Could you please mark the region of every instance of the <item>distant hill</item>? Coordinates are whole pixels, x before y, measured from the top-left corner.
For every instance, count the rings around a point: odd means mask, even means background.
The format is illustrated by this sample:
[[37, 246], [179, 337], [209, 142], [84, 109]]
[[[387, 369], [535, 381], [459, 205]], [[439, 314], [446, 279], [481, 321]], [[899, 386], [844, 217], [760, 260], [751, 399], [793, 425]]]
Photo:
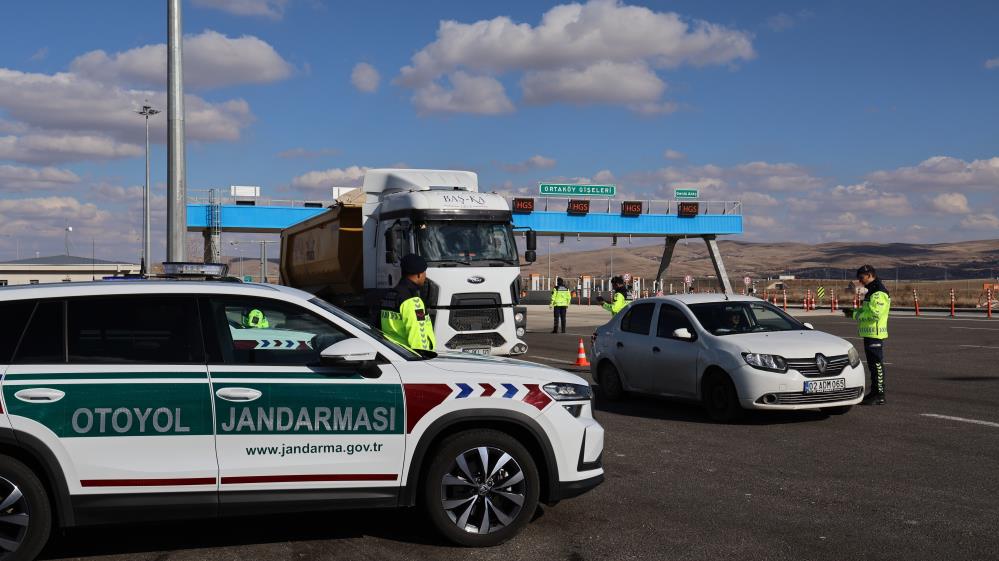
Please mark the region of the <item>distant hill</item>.
[[[898, 278], [909, 280], [943, 279], [945, 275], [950, 279], [986, 278], [999, 272], [999, 239], [936, 244], [829, 243], [814, 245], [798, 243], [754, 243], [720, 240], [719, 244], [729, 275], [734, 278], [746, 276], [765, 278], [789, 273], [801, 278], [851, 278], [856, 268], [865, 263], [871, 263], [886, 278], [895, 278], [898, 268]], [[611, 271], [611, 248], [576, 252], [551, 253], [551, 275], [575, 277], [582, 274], [609, 276]], [[613, 250], [613, 274], [627, 273], [645, 278], [653, 277], [657, 271], [664, 245], [630, 245], [624, 239]], [[666, 277], [675, 278], [688, 274], [701, 278], [714, 274], [705, 245], [700, 239], [689, 239], [678, 244]], [[538, 261], [525, 269], [525, 273], [537, 273], [547, 277], [548, 255], [539, 255]]]

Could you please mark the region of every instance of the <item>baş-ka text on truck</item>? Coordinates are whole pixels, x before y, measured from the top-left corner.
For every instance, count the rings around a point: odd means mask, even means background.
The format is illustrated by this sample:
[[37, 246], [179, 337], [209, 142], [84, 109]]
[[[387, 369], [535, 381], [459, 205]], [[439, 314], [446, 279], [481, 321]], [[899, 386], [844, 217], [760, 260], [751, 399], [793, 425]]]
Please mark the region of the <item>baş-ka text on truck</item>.
[[[288, 228], [281, 232], [281, 283], [310, 292], [366, 318], [379, 303], [381, 293], [400, 281], [400, 259], [409, 252], [421, 255], [428, 262], [427, 279], [422, 295], [433, 320], [438, 350], [497, 355], [516, 355], [525, 353], [526, 308], [518, 307], [521, 285], [520, 263], [508, 201], [498, 194], [478, 192], [477, 174], [465, 171], [401, 169], [368, 169], [362, 187], [343, 194], [328, 211]], [[526, 232], [528, 262], [534, 261], [536, 241], [533, 230]]]

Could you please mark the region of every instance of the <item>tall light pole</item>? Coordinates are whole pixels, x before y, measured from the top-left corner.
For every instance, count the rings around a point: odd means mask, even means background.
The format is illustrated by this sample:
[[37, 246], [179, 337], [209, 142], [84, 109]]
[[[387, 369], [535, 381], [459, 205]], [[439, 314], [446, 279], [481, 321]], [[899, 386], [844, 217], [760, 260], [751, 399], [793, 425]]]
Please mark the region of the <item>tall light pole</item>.
[[186, 163], [184, 141], [184, 104], [182, 48], [181, 0], [168, 0], [168, 101], [168, 154], [167, 261], [181, 262], [186, 260]]
[[67, 256], [70, 255], [70, 242], [69, 238], [70, 234], [73, 230], [72, 226], [65, 226], [65, 253]]
[[147, 275], [151, 267], [151, 246], [150, 223], [150, 163], [149, 154], [150, 150], [149, 135], [149, 117], [161, 113], [147, 104], [135, 112], [145, 118], [145, 183], [143, 195], [143, 251], [140, 274]]

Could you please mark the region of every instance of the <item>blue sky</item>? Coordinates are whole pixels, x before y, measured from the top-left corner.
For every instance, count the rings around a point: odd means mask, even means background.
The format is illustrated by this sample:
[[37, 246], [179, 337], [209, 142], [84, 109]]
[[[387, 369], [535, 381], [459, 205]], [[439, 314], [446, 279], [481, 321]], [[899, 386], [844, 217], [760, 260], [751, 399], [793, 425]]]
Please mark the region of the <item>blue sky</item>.
[[[676, 186], [698, 186], [711, 199], [745, 201], [748, 240], [932, 242], [998, 237], [999, 222], [999, 44], [997, 3], [851, 2], [810, 4], [783, 2], [460, 2], [325, 2], [318, 0], [193, 0], [184, 2], [189, 188], [194, 189], [242, 184], [260, 185], [268, 196], [318, 198], [332, 185], [357, 185], [365, 167], [395, 165], [473, 169], [484, 189], [529, 194], [542, 179], [613, 182], [627, 195], [667, 198]], [[13, 257], [18, 239], [24, 255], [61, 253], [64, 225], [74, 225], [74, 244], [86, 248], [94, 238], [101, 256], [136, 258], [142, 175], [142, 121], [129, 111], [146, 97], [165, 111], [165, 2], [104, 1], [99, 2], [41, 1], [5, 6], [0, 32], [0, 259]], [[163, 232], [165, 166], [165, 113], [152, 119], [155, 228]]]

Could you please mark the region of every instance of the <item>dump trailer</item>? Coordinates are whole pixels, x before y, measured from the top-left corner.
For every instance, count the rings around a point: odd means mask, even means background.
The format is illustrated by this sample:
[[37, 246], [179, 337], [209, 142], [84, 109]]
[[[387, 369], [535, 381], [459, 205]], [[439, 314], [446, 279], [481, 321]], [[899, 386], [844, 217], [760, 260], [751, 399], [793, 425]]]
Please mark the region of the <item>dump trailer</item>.
[[[520, 260], [508, 201], [497, 194], [479, 193], [476, 173], [448, 170], [375, 169], [367, 171], [362, 187], [343, 194], [328, 211], [281, 231], [281, 283], [313, 293], [374, 324], [382, 294], [401, 279], [400, 259], [409, 252], [421, 255], [428, 262], [427, 279], [422, 295], [433, 321], [439, 350], [498, 355], [516, 355], [525, 353], [526, 308], [519, 306], [521, 290]], [[529, 235], [527, 258], [534, 259], [533, 235]]]

